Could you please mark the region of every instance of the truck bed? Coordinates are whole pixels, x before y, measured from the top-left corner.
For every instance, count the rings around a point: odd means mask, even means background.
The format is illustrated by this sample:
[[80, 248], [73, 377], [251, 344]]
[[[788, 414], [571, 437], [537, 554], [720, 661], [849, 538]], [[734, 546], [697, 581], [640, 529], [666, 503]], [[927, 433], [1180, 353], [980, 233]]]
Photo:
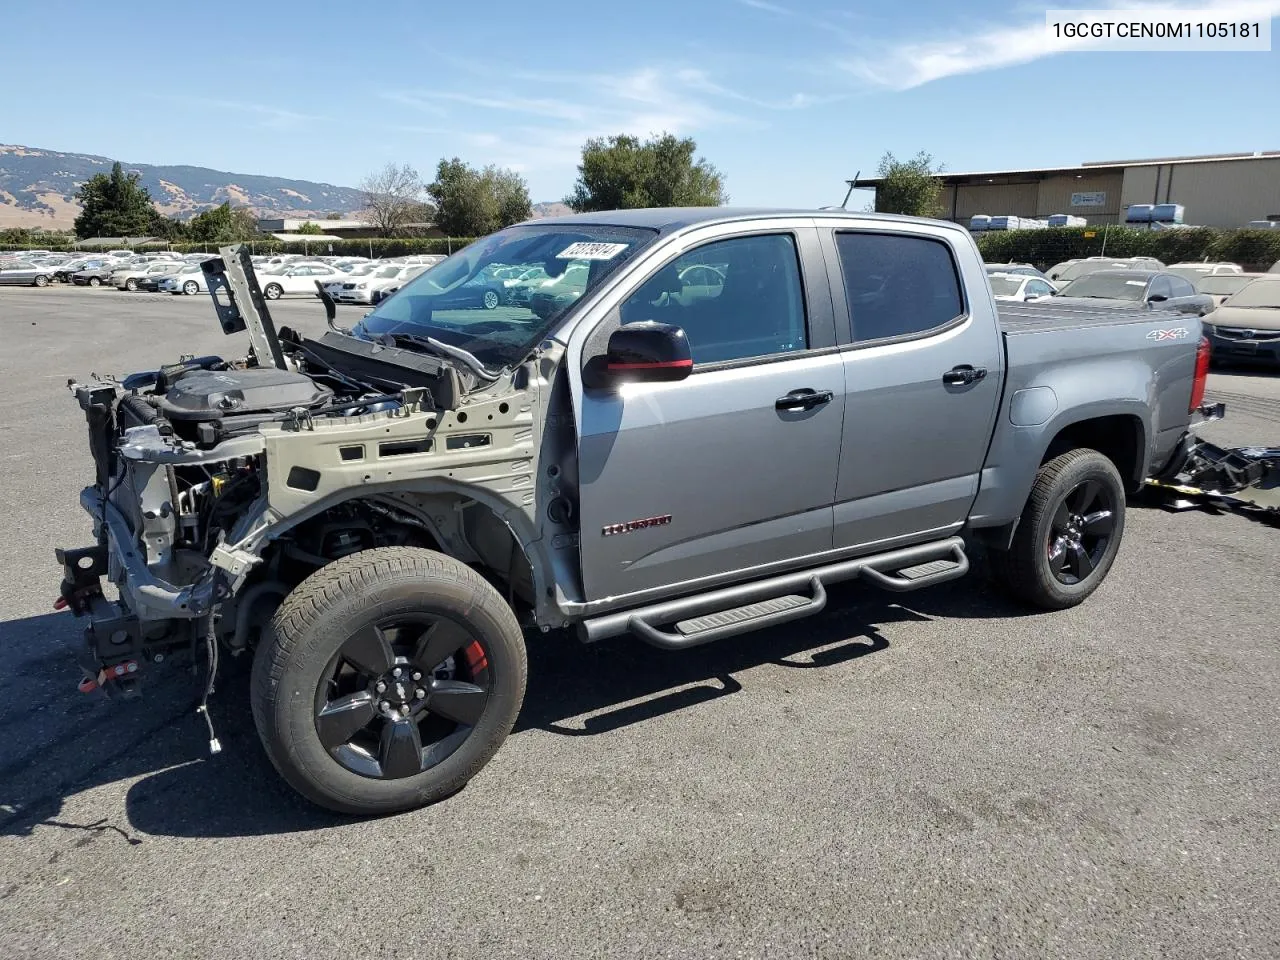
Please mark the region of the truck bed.
[[1026, 303], [1010, 301], [997, 301], [997, 311], [1002, 331], [1009, 336], [1065, 330], [1078, 328], [1158, 323], [1169, 325], [1188, 322], [1196, 318], [1170, 311], [1163, 311], [1103, 305], [1089, 306], [1056, 304], [1051, 301]]

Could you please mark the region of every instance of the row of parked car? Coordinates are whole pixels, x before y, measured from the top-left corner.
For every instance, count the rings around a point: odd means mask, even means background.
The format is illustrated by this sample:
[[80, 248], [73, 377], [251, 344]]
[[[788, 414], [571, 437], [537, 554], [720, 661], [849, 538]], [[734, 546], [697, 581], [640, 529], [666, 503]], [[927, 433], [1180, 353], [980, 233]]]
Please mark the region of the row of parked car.
[[1180, 263], [1167, 266], [1151, 258], [1112, 258], [1096, 257], [1066, 261], [1043, 272], [1029, 264], [993, 263], [986, 266], [995, 299], [1006, 301], [1107, 304], [1123, 307], [1169, 310], [1201, 316], [1214, 360], [1221, 362], [1240, 361], [1262, 362], [1280, 366], [1280, 261], [1265, 273], [1247, 272], [1235, 263]]
[[[41, 252], [0, 260], [0, 281], [43, 286], [58, 282], [90, 287], [113, 286], [122, 291], [143, 291], [193, 295], [208, 291], [201, 264], [210, 254], [131, 254], [127, 251], [113, 251], [107, 254], [76, 258]], [[271, 301], [286, 296], [317, 296], [317, 282], [339, 304], [374, 305], [441, 260], [442, 254], [382, 259], [281, 254], [252, 257], [255, 273], [264, 296]], [[492, 265], [465, 283], [437, 294], [437, 309], [521, 307], [540, 315], [549, 314], [585, 290], [589, 264], [585, 261], [572, 261], [560, 276], [552, 277], [541, 267]]]

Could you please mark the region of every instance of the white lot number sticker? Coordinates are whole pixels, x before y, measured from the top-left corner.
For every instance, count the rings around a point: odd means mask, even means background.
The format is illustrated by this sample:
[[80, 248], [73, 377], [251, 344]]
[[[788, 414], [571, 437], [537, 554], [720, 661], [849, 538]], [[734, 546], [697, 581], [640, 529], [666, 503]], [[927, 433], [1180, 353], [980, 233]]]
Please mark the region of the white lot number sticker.
[[1125, 281], [1126, 285], [1140, 286], [1141, 287], [1146, 286], [1146, 281], [1131, 280], [1129, 281]]
[[606, 261], [612, 259], [628, 248], [628, 244], [622, 243], [588, 242], [575, 242], [558, 254], [557, 259], [577, 259]]

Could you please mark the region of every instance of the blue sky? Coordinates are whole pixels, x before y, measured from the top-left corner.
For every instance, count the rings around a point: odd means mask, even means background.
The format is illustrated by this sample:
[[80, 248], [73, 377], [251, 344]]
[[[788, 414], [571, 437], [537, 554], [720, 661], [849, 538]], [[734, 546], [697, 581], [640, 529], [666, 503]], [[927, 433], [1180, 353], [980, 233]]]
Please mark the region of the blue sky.
[[[352, 185], [387, 161], [410, 162], [428, 176], [442, 155], [515, 167], [527, 178], [534, 201], [560, 200], [570, 189], [581, 144], [590, 135], [668, 131], [695, 137], [701, 153], [724, 172], [733, 204], [817, 206], [841, 201], [846, 177], [871, 174], [886, 149], [905, 157], [925, 149], [952, 171], [1074, 164], [1080, 161], [1280, 149], [1280, 53], [1052, 52], [1044, 43], [1044, 5], [998, 0], [844, 3], [791, 0], [645, 0], [643, 4], [528, 2], [447, 3], [353, 2], [84, 3], [5, 0], [0, 141], [148, 163], [180, 163]], [[1280, 16], [1280, 0], [1199, 0], [1194, 8]], [[1048, 6], [1100, 8], [1102, 1], [1058, 2]]]

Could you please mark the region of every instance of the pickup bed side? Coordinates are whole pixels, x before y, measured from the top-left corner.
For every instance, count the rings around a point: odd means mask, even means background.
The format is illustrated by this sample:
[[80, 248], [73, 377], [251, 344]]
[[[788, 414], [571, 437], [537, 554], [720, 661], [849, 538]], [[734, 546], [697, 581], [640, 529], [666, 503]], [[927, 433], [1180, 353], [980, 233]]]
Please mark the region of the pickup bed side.
[[1006, 382], [995, 430], [970, 519], [972, 528], [1004, 528], [991, 537], [996, 546], [1008, 541], [1041, 465], [1064, 450], [1083, 446], [1097, 449], [1112, 459], [1131, 492], [1141, 486], [1145, 477], [1167, 465], [1187, 431], [1196, 357], [1193, 346], [1201, 340], [1201, 320], [1184, 315], [1102, 307], [1095, 309], [1066, 308], [1047, 303], [1008, 305], [1000, 310], [1006, 362]]

